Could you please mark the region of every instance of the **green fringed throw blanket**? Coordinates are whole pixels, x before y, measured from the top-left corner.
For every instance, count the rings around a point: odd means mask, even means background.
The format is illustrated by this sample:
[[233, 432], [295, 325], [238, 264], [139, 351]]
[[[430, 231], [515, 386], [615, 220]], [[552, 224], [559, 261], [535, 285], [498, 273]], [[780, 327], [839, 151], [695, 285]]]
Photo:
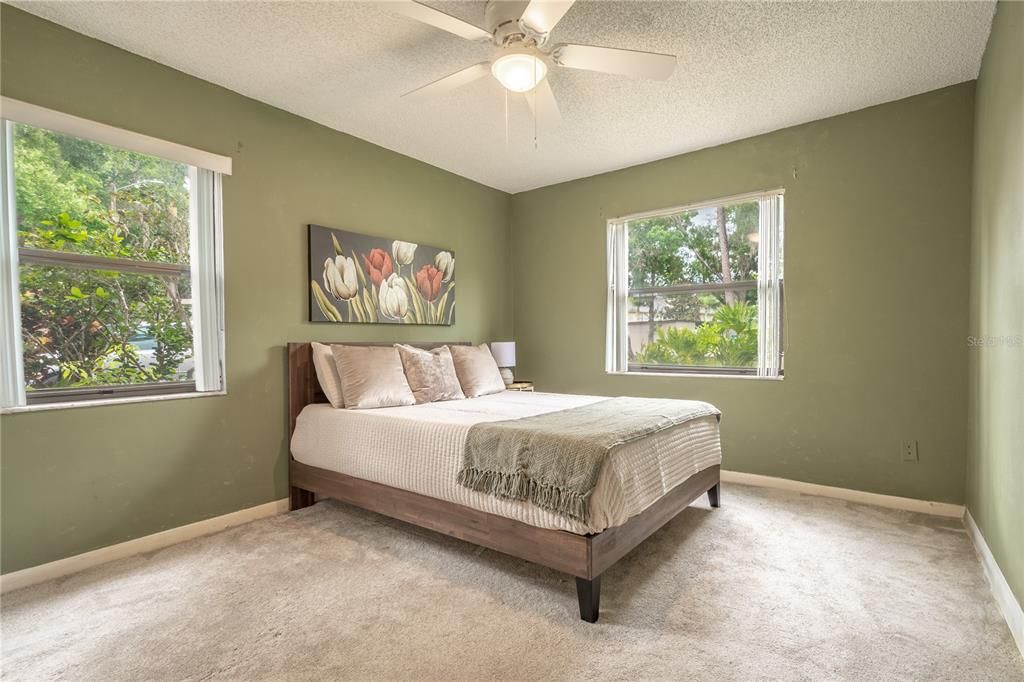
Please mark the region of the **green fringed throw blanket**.
[[513, 420], [473, 424], [468, 433], [462, 467], [457, 476], [458, 483], [468, 488], [501, 498], [530, 501], [540, 507], [570, 519], [586, 523], [588, 503], [609, 453], [614, 447], [696, 418], [721, 414], [711, 404], [695, 401], [618, 397], [574, 408]]

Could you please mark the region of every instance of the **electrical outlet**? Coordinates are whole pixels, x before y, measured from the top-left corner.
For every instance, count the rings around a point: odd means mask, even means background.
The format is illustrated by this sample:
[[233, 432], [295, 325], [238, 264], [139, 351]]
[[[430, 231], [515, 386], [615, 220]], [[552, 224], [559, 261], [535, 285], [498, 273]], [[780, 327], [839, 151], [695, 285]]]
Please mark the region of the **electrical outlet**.
[[901, 447], [902, 459], [905, 462], [915, 462], [919, 461], [918, 448], [918, 440], [904, 440]]

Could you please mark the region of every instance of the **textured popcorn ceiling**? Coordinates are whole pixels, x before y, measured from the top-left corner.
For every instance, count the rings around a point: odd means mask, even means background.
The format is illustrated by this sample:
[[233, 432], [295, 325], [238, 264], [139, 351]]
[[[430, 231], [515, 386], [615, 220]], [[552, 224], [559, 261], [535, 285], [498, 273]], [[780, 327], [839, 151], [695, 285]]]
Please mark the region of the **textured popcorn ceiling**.
[[[650, 82], [569, 69], [554, 69], [549, 78], [561, 108], [563, 124], [554, 131], [540, 130], [535, 150], [532, 119], [523, 95], [509, 95], [507, 144], [504, 90], [490, 77], [438, 98], [413, 103], [399, 99], [400, 94], [490, 56], [490, 49], [390, 13], [385, 2], [10, 2], [26, 11], [336, 129], [505, 191], [517, 192], [690, 151], [928, 91], [977, 77], [994, 10], [994, 2], [792, 3], [688, 2], [600, 2], [579, 0], [553, 32], [552, 42], [574, 42], [678, 54], [678, 69], [667, 82]], [[433, 6], [482, 25], [484, 2], [431, 2]]]

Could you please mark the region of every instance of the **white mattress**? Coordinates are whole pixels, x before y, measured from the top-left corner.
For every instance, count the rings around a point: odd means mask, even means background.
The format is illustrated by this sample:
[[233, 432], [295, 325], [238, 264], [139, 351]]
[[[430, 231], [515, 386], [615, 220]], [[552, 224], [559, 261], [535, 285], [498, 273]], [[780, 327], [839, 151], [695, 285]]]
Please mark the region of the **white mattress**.
[[368, 410], [334, 409], [328, 404], [308, 405], [299, 413], [290, 452], [298, 462], [452, 502], [540, 527], [587, 534], [625, 523], [693, 474], [722, 461], [717, 418], [712, 416], [700, 417], [613, 449], [590, 500], [587, 524], [567, 519], [524, 501], [503, 500], [462, 487], [456, 482], [467, 432], [473, 423], [519, 418], [589, 404], [606, 398], [591, 396], [509, 391], [472, 399]]

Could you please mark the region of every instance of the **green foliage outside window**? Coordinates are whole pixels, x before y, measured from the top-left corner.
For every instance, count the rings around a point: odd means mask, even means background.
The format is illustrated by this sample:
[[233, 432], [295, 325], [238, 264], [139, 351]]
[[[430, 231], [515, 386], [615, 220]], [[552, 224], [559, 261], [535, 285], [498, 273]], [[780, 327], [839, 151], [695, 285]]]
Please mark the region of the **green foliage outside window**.
[[[724, 284], [757, 280], [757, 242], [759, 215], [758, 202], [752, 201], [714, 208], [684, 211], [678, 214], [633, 221], [628, 224], [628, 255], [629, 285], [631, 289], [662, 287], [689, 284]], [[646, 322], [646, 342], [630, 351], [630, 362], [652, 365], [755, 367], [757, 363], [757, 305], [756, 290], [634, 295], [630, 304]]]
[[[15, 126], [14, 155], [19, 247], [146, 261], [181, 264], [189, 263], [189, 189], [184, 165], [24, 125]], [[192, 337], [189, 277], [160, 276], [26, 263], [20, 269], [22, 329], [25, 379], [28, 389], [128, 384], [187, 379], [191, 373]]]
[[657, 330], [655, 340], [645, 346], [635, 357], [635, 362], [645, 364], [691, 366], [745, 367], [756, 366], [758, 345], [757, 320], [757, 307], [745, 301], [740, 301], [731, 305], [723, 305], [716, 310], [712, 320], [701, 324], [693, 330], [687, 328], [663, 326]]

